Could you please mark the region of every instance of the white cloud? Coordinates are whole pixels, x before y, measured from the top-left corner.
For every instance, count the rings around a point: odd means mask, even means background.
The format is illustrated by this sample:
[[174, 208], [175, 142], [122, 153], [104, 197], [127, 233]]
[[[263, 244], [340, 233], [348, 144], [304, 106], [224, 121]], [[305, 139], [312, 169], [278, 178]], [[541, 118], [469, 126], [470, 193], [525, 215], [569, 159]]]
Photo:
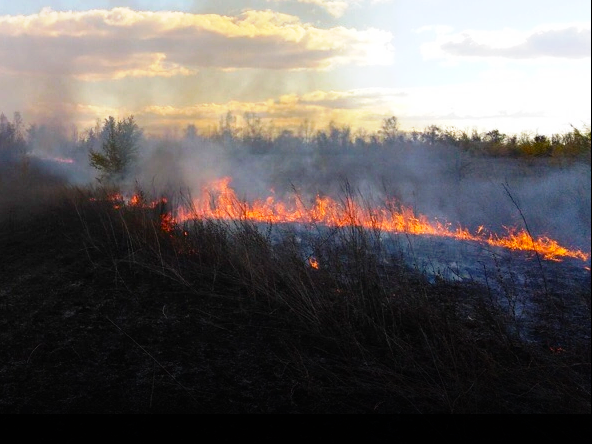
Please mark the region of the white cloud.
[[458, 33], [453, 33], [451, 28], [444, 27], [422, 28], [417, 32], [432, 30], [436, 32], [436, 40], [423, 44], [421, 50], [426, 59], [465, 59], [469, 58], [525, 59], [556, 58], [573, 59], [590, 58], [591, 46], [591, 28], [589, 23], [550, 25], [540, 26], [528, 31], [520, 31], [513, 29], [506, 29], [491, 31], [466, 30]]
[[135, 11], [128, 8], [115, 8], [110, 10], [93, 10], [77, 12], [61, 12], [44, 9], [39, 14], [11, 16], [0, 16], [0, 72], [42, 75], [70, 75], [82, 79], [115, 79], [127, 77], [189, 75], [204, 67], [230, 70], [244, 68], [325, 70], [341, 64], [371, 65], [393, 63], [392, 35], [388, 32], [376, 29], [359, 30], [342, 26], [325, 29], [301, 22], [298, 17], [271, 11], [247, 11], [237, 16], [160, 11]]
[[394, 0], [266, 0], [269, 2], [289, 2], [289, 1], [307, 4], [315, 5], [325, 10], [327, 13], [336, 18], [343, 16], [351, 6], [360, 6], [364, 3], [376, 4], [381, 3], [389, 3]]
[[332, 16], [337, 18], [342, 16], [350, 6], [352, 4], [356, 4], [360, 1], [344, 0], [266, 0], [269, 2], [279, 2], [296, 1], [299, 3], [310, 4], [315, 5], [320, 7], [326, 11]]

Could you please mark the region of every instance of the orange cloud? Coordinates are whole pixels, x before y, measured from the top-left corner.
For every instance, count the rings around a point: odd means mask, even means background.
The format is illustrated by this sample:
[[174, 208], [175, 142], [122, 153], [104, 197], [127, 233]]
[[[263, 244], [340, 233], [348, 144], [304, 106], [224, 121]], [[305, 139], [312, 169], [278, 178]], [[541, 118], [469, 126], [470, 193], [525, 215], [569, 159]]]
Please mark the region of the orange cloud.
[[227, 16], [215, 14], [196, 14], [168, 11], [137, 11], [127, 8], [116, 8], [109, 10], [69, 11], [42, 10], [39, 14], [0, 17], [0, 73], [67, 75], [84, 80], [116, 79], [130, 77], [190, 75], [205, 67], [229, 70], [245, 68], [255, 68], [281, 70], [323, 70], [344, 64], [367, 65], [391, 64], [393, 60], [392, 35], [388, 32], [376, 29], [359, 30], [345, 27], [321, 28], [300, 21], [298, 17], [271, 11], [246, 11], [237, 16]]

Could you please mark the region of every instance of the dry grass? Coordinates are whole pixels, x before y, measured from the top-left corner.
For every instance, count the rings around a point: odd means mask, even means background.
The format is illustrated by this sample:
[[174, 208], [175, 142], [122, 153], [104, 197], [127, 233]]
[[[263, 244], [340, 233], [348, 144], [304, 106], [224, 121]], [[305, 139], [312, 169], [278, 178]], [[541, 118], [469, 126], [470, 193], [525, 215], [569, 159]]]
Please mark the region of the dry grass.
[[[583, 286], [571, 301], [570, 311], [559, 303], [560, 295], [548, 294], [538, 300], [539, 341], [527, 341], [518, 333], [512, 313], [496, 304], [484, 286], [441, 281], [431, 282], [380, 247], [379, 232], [354, 226], [337, 228], [262, 227], [246, 220], [233, 221], [199, 220], [163, 229], [162, 218], [171, 209], [165, 204], [153, 207], [116, 204], [108, 197], [116, 190], [67, 188], [60, 186], [52, 190], [42, 213], [24, 216], [16, 226], [13, 218], [3, 219], [1, 244], [8, 252], [3, 259], [11, 275], [3, 275], [5, 306], [27, 292], [26, 285], [16, 291], [18, 278], [33, 272], [29, 264], [52, 260], [43, 252], [56, 250], [54, 260], [71, 263], [47, 297], [66, 305], [68, 296], [97, 314], [90, 318], [101, 325], [93, 339], [84, 339], [93, 325], [78, 326], [52, 347], [79, 350], [87, 340], [96, 362], [110, 361], [100, 374], [90, 374], [75, 356], [52, 362], [46, 349], [16, 336], [35, 319], [33, 312], [47, 305], [22, 305], [18, 315], [24, 325], [7, 330], [1, 341], [13, 343], [2, 368], [11, 392], [2, 402], [1, 410], [61, 412], [76, 408], [83, 411], [108, 410], [92, 380], [109, 381], [128, 395], [108, 391], [123, 412], [152, 412], [160, 399], [162, 411], [308, 412], [313, 413], [590, 413], [590, 288]], [[19, 396], [50, 380], [67, 364], [76, 367], [77, 380], [87, 381], [88, 389], [74, 396], [60, 385], [46, 397], [62, 401], [47, 402]], [[61, 306], [54, 314], [53, 328], [71, 321], [62, 317], [69, 309]], [[23, 369], [43, 372], [27, 382], [12, 373]], [[84, 302], [72, 296], [77, 284], [93, 297]], [[26, 363], [16, 364], [16, 346], [31, 353]], [[160, 382], [171, 389], [159, 392], [155, 380], [158, 367], [164, 371]], [[142, 356], [150, 362], [150, 371], [136, 363]], [[150, 401], [137, 399], [150, 386]], [[46, 360], [43, 367], [34, 367], [42, 355]], [[239, 404], [227, 401], [241, 393]], [[50, 290], [53, 278], [41, 284]], [[126, 352], [118, 352], [128, 338]], [[169, 195], [169, 203], [181, 198]], [[117, 374], [111, 360], [117, 359]]]

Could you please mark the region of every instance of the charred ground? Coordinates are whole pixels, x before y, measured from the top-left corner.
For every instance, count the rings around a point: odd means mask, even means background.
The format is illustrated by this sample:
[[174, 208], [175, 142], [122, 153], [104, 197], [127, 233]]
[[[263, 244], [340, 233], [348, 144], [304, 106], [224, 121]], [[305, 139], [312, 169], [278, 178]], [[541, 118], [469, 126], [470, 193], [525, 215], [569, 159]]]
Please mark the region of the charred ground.
[[[280, 245], [245, 221], [234, 225], [206, 221], [171, 231], [162, 229], [160, 209], [113, 208], [102, 190], [71, 187], [31, 169], [18, 181], [5, 180], [4, 191], [13, 197], [0, 222], [0, 379], [1, 383], [0, 413], [590, 413], [590, 283], [589, 278], [565, 291], [532, 291], [541, 315], [534, 325], [537, 341], [525, 340], [516, 329], [516, 318], [495, 304], [485, 286], [428, 279], [392, 256], [386, 265], [377, 254], [370, 234], [355, 228], [339, 230], [312, 246], [324, 265], [315, 270], [303, 257], [295, 238], [288, 233]], [[563, 311], [568, 300], [571, 311]]]

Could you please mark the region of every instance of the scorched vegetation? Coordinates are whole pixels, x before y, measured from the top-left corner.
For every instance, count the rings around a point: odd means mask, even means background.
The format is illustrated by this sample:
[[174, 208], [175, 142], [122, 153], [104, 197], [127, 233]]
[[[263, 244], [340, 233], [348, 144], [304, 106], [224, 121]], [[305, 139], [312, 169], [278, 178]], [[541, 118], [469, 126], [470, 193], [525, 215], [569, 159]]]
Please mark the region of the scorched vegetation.
[[[250, 205], [240, 198], [210, 202], [220, 210], [197, 218], [194, 197], [183, 189], [158, 189], [130, 179], [133, 165], [126, 163], [124, 178], [117, 164], [95, 156], [117, 139], [118, 123], [107, 120], [113, 131], [110, 137], [72, 144], [73, 152], [83, 146], [101, 169], [101, 182], [74, 184], [27, 155], [27, 142], [17, 134], [8, 135], [5, 121], [1, 140], [0, 203], [0, 344], [1, 413], [590, 413], [590, 283], [589, 250], [574, 258], [577, 280], [550, 274], [542, 255], [514, 263], [527, 267], [534, 280], [519, 281], [518, 271], [500, 266], [492, 270], [487, 281], [450, 279], [409, 262], [404, 255], [412, 233], [401, 233], [402, 244], [378, 222], [373, 226], [359, 224], [351, 203], [359, 198], [356, 187], [344, 180], [338, 207], [353, 223], [320, 224], [313, 216], [302, 224], [249, 218]], [[589, 165], [590, 137], [575, 132], [543, 152], [567, 162]], [[312, 147], [311, 142], [286, 134], [278, 138], [236, 142], [236, 132], [215, 143], [234, 143], [232, 150], [252, 144], [267, 155], [280, 143]], [[519, 153], [510, 149], [512, 141], [498, 135], [466, 142], [487, 151], [478, 156]], [[389, 121], [374, 142], [381, 150], [413, 144]], [[330, 132], [318, 132], [316, 159], [320, 165], [342, 140]], [[464, 180], [478, 161], [456, 150], [456, 180]], [[142, 143], [132, 120], [126, 120], [134, 143]], [[447, 150], [451, 145], [433, 139], [433, 150]], [[301, 189], [302, 212], [313, 211]], [[139, 159], [134, 167], [147, 168]], [[579, 146], [586, 137], [587, 151]]]

